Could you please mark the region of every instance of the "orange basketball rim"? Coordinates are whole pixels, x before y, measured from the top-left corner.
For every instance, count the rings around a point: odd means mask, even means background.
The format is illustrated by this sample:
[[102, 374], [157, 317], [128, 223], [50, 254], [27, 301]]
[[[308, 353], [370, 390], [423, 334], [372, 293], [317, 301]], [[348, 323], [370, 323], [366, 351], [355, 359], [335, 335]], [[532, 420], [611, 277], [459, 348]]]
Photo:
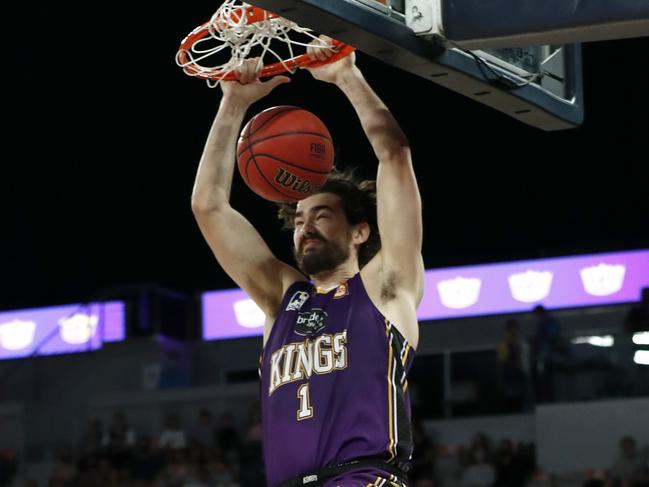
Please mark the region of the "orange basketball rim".
[[[335, 40], [331, 45], [320, 39], [309, 29], [300, 26], [269, 11], [235, 0], [226, 0], [209, 21], [196, 28], [182, 40], [176, 56], [176, 62], [188, 75], [208, 80], [208, 86], [215, 87], [221, 79], [228, 81], [237, 79], [236, 70], [254, 47], [261, 48], [263, 65], [260, 76], [269, 77], [286, 72], [292, 72], [301, 67], [316, 67], [336, 61], [351, 53], [355, 48]], [[314, 61], [306, 53], [306, 44], [295, 39], [296, 34], [307, 35], [314, 47], [327, 48], [334, 47], [337, 52], [326, 61]], [[205, 66], [203, 60], [228, 49], [231, 55], [229, 61], [216, 66]], [[290, 55], [285, 60], [272, 49], [271, 42], [282, 42]], [[268, 57], [275, 58], [276, 62], [266, 64], [264, 59]], [[205, 48], [201, 45], [205, 41], [210, 41], [212, 47]], [[297, 54], [297, 50], [304, 50], [303, 54]]]

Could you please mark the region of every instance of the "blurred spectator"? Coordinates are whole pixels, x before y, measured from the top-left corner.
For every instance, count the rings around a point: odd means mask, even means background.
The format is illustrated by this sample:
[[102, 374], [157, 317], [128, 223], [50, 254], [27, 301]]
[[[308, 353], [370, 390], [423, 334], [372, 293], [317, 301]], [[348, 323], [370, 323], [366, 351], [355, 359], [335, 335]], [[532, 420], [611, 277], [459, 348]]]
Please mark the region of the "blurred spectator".
[[185, 453], [181, 450], [176, 449], [167, 451], [166, 460], [166, 466], [162, 472], [160, 478], [162, 486], [169, 487], [180, 487], [189, 484], [194, 476], [194, 470], [191, 465], [187, 460]]
[[649, 484], [647, 480], [647, 463], [646, 452], [643, 454], [638, 451], [636, 441], [632, 436], [624, 436], [619, 442], [620, 452], [610, 471], [610, 487], [643, 487]]
[[560, 323], [542, 305], [538, 305], [534, 308], [533, 313], [537, 320], [536, 333], [533, 341], [534, 349], [536, 377], [536, 385], [537, 399], [541, 402], [550, 402], [556, 400], [556, 383], [558, 373], [567, 366], [569, 359], [569, 351], [562, 339]]
[[633, 341], [635, 333], [649, 331], [649, 288], [643, 288], [641, 294], [641, 301], [635, 304], [629, 311], [624, 322], [622, 334], [616, 336], [612, 356], [617, 375], [613, 392], [625, 396], [633, 396], [645, 394], [649, 392], [646, 372], [643, 367], [635, 363], [634, 355], [639, 348]]
[[215, 437], [215, 427], [213, 423], [212, 414], [210, 410], [202, 409], [199, 412], [197, 421], [193, 427], [191, 433], [191, 438], [194, 443], [203, 448], [212, 449], [216, 446]]
[[6, 486], [11, 485], [14, 476], [17, 470], [17, 462], [16, 453], [12, 450], [0, 450], [0, 486]]
[[165, 419], [165, 428], [160, 436], [158, 444], [161, 448], [166, 448], [176, 450], [187, 448], [187, 439], [185, 431], [182, 429], [178, 415], [172, 413], [167, 415]]
[[421, 477], [415, 480], [414, 479], [413, 487], [436, 487], [436, 485], [433, 479], [434, 478], [426, 477]]
[[476, 454], [486, 459], [486, 461], [493, 462], [493, 449], [491, 441], [485, 433], [481, 432], [476, 432], [473, 437], [471, 442], [470, 449], [469, 453], [475, 458]]
[[496, 483], [499, 487], [524, 487], [528, 482], [534, 471], [534, 450], [525, 446], [517, 447], [511, 439], [502, 439], [499, 444], [495, 454], [495, 459], [497, 480]]
[[469, 464], [463, 471], [461, 481], [463, 487], [490, 487], [494, 485], [496, 479], [496, 475], [494, 465], [485, 457], [485, 450], [478, 448], [469, 452]]
[[588, 470], [586, 479], [582, 485], [582, 487], [606, 487], [608, 479], [606, 471], [600, 470]]
[[101, 420], [95, 418], [88, 424], [88, 429], [83, 435], [81, 447], [83, 454], [90, 454], [99, 451], [104, 445], [106, 434]]
[[527, 355], [527, 344], [519, 338], [518, 329], [518, 323], [515, 319], [511, 318], [505, 322], [504, 332], [497, 349], [499, 390], [502, 402], [503, 412], [520, 412], [526, 408], [527, 391], [528, 385], [525, 362]]
[[219, 425], [215, 434], [218, 445], [224, 453], [238, 448], [239, 444], [239, 440], [237, 431], [234, 426], [232, 415], [226, 412], [221, 415]]
[[608, 392], [612, 396], [635, 396], [643, 393], [645, 388], [643, 372], [638, 364], [635, 363], [634, 356], [638, 347], [633, 341], [634, 334], [638, 331], [637, 322], [627, 317], [624, 323], [623, 333], [616, 334], [613, 346], [610, 351], [609, 357], [616, 373], [612, 386]]
[[[116, 411], [113, 415], [111, 422], [108, 427], [103, 441], [111, 466], [118, 470], [124, 468], [129, 459], [129, 450], [135, 443], [135, 434], [128, 424], [126, 416], [122, 411]], [[110, 479], [111, 482], [116, 480], [111, 471]]]
[[94, 478], [94, 483], [84, 485], [93, 486], [117, 486], [119, 479], [119, 473], [117, 468], [106, 458], [100, 458], [96, 470], [91, 473]]
[[49, 485], [55, 485], [68, 486], [72, 485], [77, 475], [77, 468], [72, 449], [67, 448], [61, 454], [57, 463], [50, 474]]
[[234, 478], [232, 470], [228, 464], [222, 459], [217, 459], [209, 463], [208, 469], [210, 482], [210, 486], [221, 487], [229, 487], [234, 484]]
[[255, 405], [251, 410], [250, 416], [250, 420], [245, 440], [242, 445], [240, 451], [240, 467], [239, 478], [241, 487], [257, 487], [265, 484], [265, 474], [262, 445], [262, 440], [261, 417], [259, 406]]
[[99, 485], [99, 469], [100, 455], [90, 454], [81, 458], [78, 463], [78, 474], [77, 481], [78, 485], [83, 487]]
[[137, 445], [132, 454], [131, 465], [131, 475], [134, 480], [141, 482], [145, 485], [150, 485], [155, 479], [164, 466], [164, 459], [162, 453], [158, 450], [154, 448], [154, 442], [152, 438], [147, 436], [139, 439]]
[[534, 474], [528, 483], [526, 487], [559, 487], [559, 482], [556, 475], [557, 474], [549, 473], [541, 470], [537, 470]]
[[489, 487], [495, 484], [495, 468], [493, 464], [493, 454], [490, 440], [483, 432], [476, 432], [473, 437], [469, 448], [460, 452], [461, 478], [461, 483], [463, 487]]
[[102, 444], [110, 449], [119, 450], [135, 445], [135, 434], [128, 424], [126, 416], [122, 411], [115, 411], [104, 437]]
[[413, 442], [414, 449], [411, 464], [411, 468], [408, 474], [410, 480], [414, 483], [418, 480], [430, 478], [434, 478], [433, 472], [434, 468], [434, 450], [433, 445], [424, 428], [423, 424], [419, 419], [413, 418], [412, 424]]
[[649, 287], [641, 289], [641, 300], [630, 309], [625, 320], [625, 329], [629, 330], [632, 333], [649, 330]]

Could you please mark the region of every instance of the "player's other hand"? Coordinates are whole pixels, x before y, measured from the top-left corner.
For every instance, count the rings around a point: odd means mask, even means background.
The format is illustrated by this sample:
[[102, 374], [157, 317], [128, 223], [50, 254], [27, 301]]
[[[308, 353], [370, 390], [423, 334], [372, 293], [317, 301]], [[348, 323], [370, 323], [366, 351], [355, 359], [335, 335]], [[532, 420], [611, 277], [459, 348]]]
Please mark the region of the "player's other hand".
[[[357, 68], [355, 66], [355, 52], [352, 53], [334, 62], [317, 67], [310, 68], [306, 68], [312, 75], [315, 78], [322, 81], [338, 84], [343, 80], [344, 76], [354, 72]], [[321, 35], [318, 40], [312, 41], [307, 48], [307, 54], [311, 60], [325, 62], [333, 56], [337, 51], [333, 44], [333, 39], [327, 36]], [[327, 45], [332, 47], [323, 47], [323, 42]]]
[[266, 81], [262, 82], [259, 78], [263, 64], [260, 57], [245, 59], [242, 64], [236, 69], [237, 81], [222, 81], [220, 84], [224, 96], [249, 105], [268, 95], [271, 91], [281, 84], [290, 82], [290, 78], [286, 76], [276, 76]]

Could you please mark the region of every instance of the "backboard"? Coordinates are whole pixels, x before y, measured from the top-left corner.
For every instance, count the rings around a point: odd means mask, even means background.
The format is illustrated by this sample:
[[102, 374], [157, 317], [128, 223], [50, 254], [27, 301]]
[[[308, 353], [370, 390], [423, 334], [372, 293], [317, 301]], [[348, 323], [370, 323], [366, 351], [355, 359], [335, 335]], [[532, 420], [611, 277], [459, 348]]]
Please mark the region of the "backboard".
[[252, 0], [253, 4], [354, 46], [364, 52], [392, 65], [446, 87], [530, 125], [548, 131], [566, 129], [579, 126], [583, 119], [583, 100], [581, 70], [581, 50], [579, 44], [523, 47], [514, 44], [506, 47], [490, 38], [482, 49], [479, 39], [470, 39], [471, 50], [467, 50], [461, 43], [444, 37], [441, 9], [442, 0], [391, 0]]
[[429, 0], [377, 0], [253, 0], [253, 4], [352, 45], [364, 52], [395, 66], [453, 90], [528, 124], [546, 130], [559, 130], [578, 126], [583, 120], [583, 99], [581, 73], [581, 51], [579, 45], [473, 49], [469, 51], [441, 37], [434, 27], [436, 22], [431, 8], [431, 18], [425, 18]]

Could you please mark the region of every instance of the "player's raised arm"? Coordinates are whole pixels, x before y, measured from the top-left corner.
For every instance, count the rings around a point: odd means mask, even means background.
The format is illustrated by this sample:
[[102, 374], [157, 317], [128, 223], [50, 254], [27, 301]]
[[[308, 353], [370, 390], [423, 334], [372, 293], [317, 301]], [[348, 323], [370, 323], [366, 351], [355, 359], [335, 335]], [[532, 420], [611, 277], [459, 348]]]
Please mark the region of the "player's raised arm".
[[258, 80], [258, 61], [254, 59], [246, 62], [239, 72], [239, 81], [222, 82], [223, 97], [208, 136], [198, 169], [192, 195], [192, 209], [203, 234], [219, 263], [226, 272], [261, 308], [267, 316], [267, 322], [272, 321], [286, 289], [292, 283], [303, 278], [299, 272], [276, 258], [251, 223], [238, 212], [231, 207], [229, 200], [234, 168], [236, 140], [246, 111], [250, 105], [267, 94], [280, 84], [289, 81], [287, 77], [279, 76], [265, 82]]
[[[398, 284], [399, 290], [409, 294], [416, 308], [423, 293], [422, 229], [421, 200], [412, 164], [410, 147], [406, 137], [387, 107], [371, 88], [355, 64], [354, 53], [334, 63], [310, 70], [315, 78], [336, 84], [348, 98], [356, 111], [365, 132], [379, 161], [377, 176], [377, 217], [382, 246], [379, 256], [381, 272], [384, 279], [388, 278]], [[312, 55], [321, 61], [332, 55], [333, 51], [322, 49], [311, 49]]]
[[394, 281], [399, 290], [408, 294], [415, 308], [419, 303], [423, 293], [422, 224], [420, 195], [412, 164], [410, 147], [405, 135], [388, 109], [370, 87], [358, 69], [355, 66], [344, 74], [338, 84], [353, 105], [379, 162], [376, 180], [377, 190], [377, 221], [381, 237], [382, 247], [380, 252], [381, 268], [384, 279]]

